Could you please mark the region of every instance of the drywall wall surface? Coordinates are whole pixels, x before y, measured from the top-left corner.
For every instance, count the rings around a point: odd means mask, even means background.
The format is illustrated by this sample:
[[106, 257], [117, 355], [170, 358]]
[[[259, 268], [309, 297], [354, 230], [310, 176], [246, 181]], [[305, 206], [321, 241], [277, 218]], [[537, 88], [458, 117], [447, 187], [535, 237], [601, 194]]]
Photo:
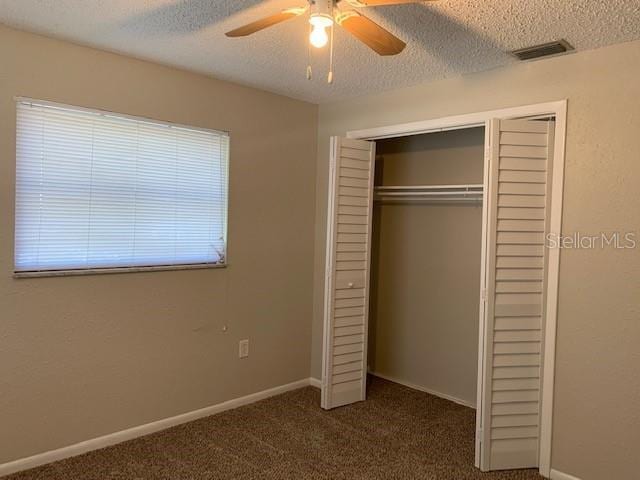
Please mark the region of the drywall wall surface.
[[[482, 203], [428, 203], [416, 201], [400, 202], [374, 203], [368, 365], [373, 372], [474, 405], [476, 401], [482, 222]], [[483, 184], [484, 143], [484, 128], [475, 128], [376, 141], [376, 185], [454, 185]]]
[[[319, 124], [314, 316], [312, 359], [312, 374], [319, 377], [321, 368], [323, 282], [329, 135], [344, 135], [347, 131], [564, 99], [568, 99], [568, 114], [564, 200], [562, 231], [564, 235], [635, 232], [640, 237], [640, 100], [640, 41], [623, 44], [515, 66], [321, 106]], [[606, 248], [565, 249], [561, 252], [552, 459], [552, 468], [585, 480], [612, 478], [629, 479], [637, 477], [640, 461], [637, 451], [640, 446], [640, 348], [640, 245], [633, 249]]]
[[[28, 456], [145, 423], [187, 412], [309, 376], [317, 109], [314, 105], [154, 64], [0, 27], [0, 431], [0, 463]], [[229, 265], [227, 269], [193, 270], [52, 278], [12, 279], [15, 158], [15, 96], [24, 96], [231, 132], [229, 227]], [[250, 339], [250, 357], [238, 360], [238, 340]]]

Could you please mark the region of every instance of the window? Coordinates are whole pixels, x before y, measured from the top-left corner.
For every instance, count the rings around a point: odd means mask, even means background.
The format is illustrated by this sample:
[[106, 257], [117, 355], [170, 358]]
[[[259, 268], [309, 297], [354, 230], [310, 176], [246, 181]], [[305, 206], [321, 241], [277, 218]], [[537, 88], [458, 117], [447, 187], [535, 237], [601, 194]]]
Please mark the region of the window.
[[19, 100], [17, 107], [16, 170], [15, 274], [94, 271], [141, 267], [211, 266], [225, 264], [226, 238], [228, 157], [229, 139], [226, 133], [167, 124], [143, 119], [28, 100]]

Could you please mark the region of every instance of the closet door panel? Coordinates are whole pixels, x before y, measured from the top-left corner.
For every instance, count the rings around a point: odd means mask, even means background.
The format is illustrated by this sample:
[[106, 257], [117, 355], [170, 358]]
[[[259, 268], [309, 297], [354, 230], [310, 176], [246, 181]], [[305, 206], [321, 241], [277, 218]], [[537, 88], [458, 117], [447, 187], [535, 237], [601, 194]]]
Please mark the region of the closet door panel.
[[365, 399], [366, 387], [366, 359], [369, 286], [369, 278], [374, 152], [374, 143], [333, 137], [330, 176], [325, 294], [325, 318], [322, 393], [322, 408], [330, 409]]
[[541, 356], [546, 257], [544, 242], [548, 221], [549, 176], [552, 163], [553, 122], [518, 120], [493, 120], [490, 129], [490, 165], [488, 190], [486, 332], [482, 424], [481, 466], [483, 470], [493, 470], [538, 467], [538, 460]]

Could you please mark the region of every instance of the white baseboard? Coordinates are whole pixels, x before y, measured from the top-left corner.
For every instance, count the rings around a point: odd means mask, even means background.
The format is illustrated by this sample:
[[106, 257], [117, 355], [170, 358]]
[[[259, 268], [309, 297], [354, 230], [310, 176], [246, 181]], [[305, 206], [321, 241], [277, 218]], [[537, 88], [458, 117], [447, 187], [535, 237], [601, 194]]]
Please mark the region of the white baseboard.
[[309, 384], [313, 387], [317, 388], [321, 388], [321, 380], [313, 377], [310, 377], [309, 382]]
[[413, 384], [409, 382], [386, 375], [377, 373], [369, 370], [369, 374], [401, 385], [436, 396], [453, 402], [467, 407], [475, 409], [476, 407], [475, 403], [471, 403], [462, 399], [446, 394], [433, 390], [429, 389], [425, 387]]
[[580, 480], [579, 478], [559, 471], [552, 469], [551, 468], [550, 475], [550, 479], [553, 480]]
[[252, 403], [283, 393], [310, 385], [315, 385], [318, 379], [306, 378], [301, 380], [248, 395], [218, 404], [160, 420], [127, 429], [84, 441], [68, 446], [5, 463], [0, 465], [0, 477], [85, 453], [117, 444], [129, 440], [163, 430], [178, 425]]

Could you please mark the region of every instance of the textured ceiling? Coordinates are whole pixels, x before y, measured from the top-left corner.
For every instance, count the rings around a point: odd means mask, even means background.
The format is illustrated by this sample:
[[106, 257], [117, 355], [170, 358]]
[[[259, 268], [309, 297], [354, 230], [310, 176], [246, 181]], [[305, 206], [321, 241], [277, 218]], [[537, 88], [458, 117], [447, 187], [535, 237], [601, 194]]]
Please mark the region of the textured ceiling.
[[306, 38], [308, 30], [305, 18], [298, 18], [245, 38], [229, 39], [224, 36], [225, 31], [287, 7], [306, 5], [304, 0], [0, 0], [0, 22], [15, 27], [212, 75], [216, 77], [318, 103], [415, 84], [497, 67], [514, 61], [506, 51], [565, 37], [579, 51], [640, 38], [640, 0], [446, 0], [417, 4], [368, 8], [366, 14], [406, 41], [408, 45], [404, 52], [394, 57], [379, 57], [344, 31], [336, 28], [335, 57], [335, 83], [326, 85], [328, 50], [313, 51], [314, 80], [308, 81], [305, 75], [308, 52]]

